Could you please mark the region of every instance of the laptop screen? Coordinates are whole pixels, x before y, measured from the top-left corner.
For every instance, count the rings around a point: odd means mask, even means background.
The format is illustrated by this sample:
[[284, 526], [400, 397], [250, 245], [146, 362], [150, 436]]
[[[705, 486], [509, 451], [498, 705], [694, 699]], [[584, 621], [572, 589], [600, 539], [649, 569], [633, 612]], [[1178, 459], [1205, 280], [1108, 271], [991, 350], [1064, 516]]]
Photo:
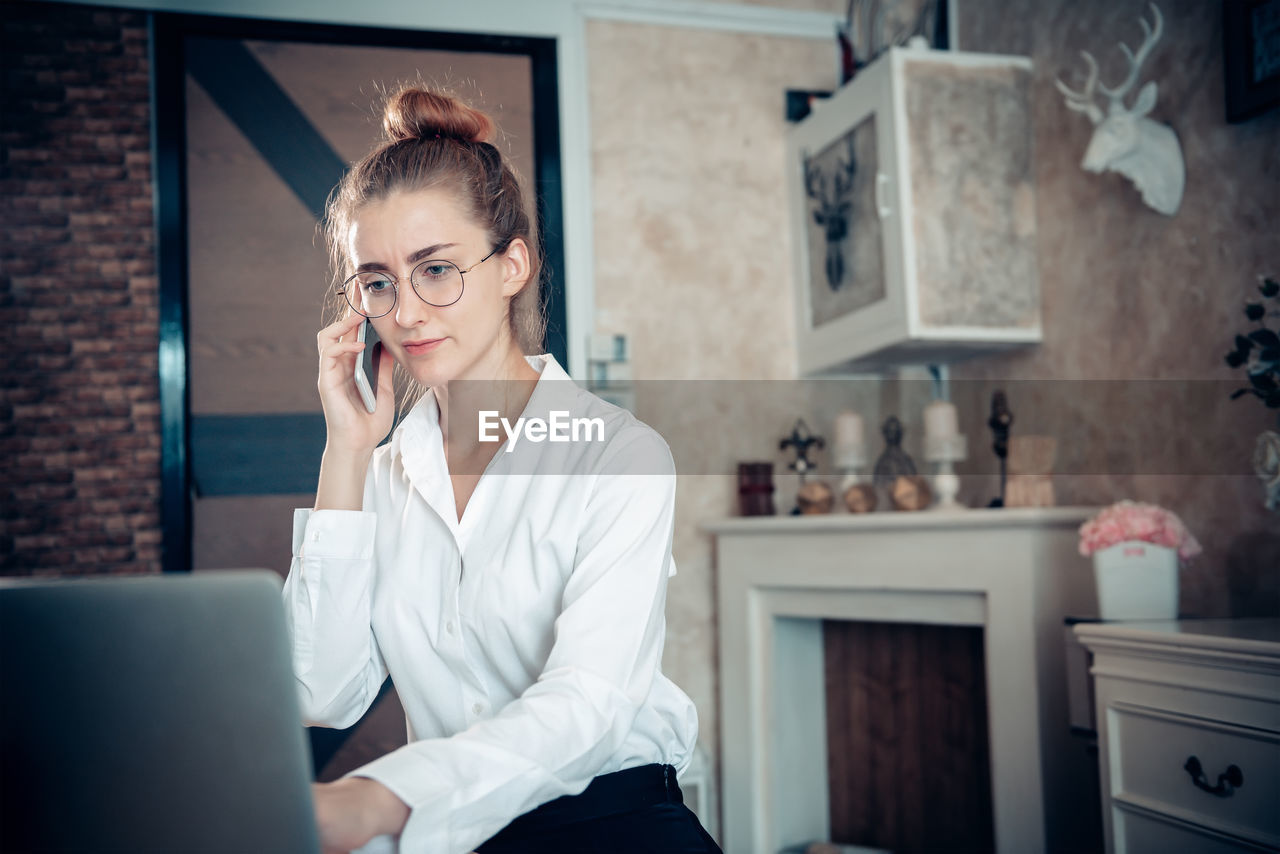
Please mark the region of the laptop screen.
[[267, 570], [238, 570], [114, 578], [43, 580], [5, 579], [0, 593], [0, 850], [318, 852], [311, 797], [312, 770], [294, 687], [278, 574]]

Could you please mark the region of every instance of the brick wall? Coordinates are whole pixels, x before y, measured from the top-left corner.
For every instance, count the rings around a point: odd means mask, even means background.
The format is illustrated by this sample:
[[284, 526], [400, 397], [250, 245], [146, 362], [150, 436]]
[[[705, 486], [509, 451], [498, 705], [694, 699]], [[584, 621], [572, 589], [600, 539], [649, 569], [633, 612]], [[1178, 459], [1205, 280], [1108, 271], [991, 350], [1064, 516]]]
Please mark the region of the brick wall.
[[0, 340], [0, 571], [6, 575], [160, 571], [160, 431], [158, 389], [158, 293], [154, 255], [146, 18], [140, 14], [53, 4], [5, 2], [0, 57], [3, 85], [0, 107], [0, 301], [4, 330]]

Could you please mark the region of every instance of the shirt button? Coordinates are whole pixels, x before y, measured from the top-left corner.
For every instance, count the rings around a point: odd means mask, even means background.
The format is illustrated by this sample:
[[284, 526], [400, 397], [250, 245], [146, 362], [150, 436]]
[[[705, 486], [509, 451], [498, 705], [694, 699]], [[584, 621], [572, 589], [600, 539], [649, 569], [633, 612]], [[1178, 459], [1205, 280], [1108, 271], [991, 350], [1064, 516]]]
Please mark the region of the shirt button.
[[472, 705], [472, 710], [473, 714], [478, 715], [482, 714], [484, 710], [484, 705], [478, 702]]
[[317, 531], [313, 531], [312, 538], [313, 541], [319, 541], [320, 537], [320, 531], [316, 530]]
[[455, 626], [452, 620], [446, 622], [445, 628], [447, 632], [452, 635], [455, 631]]

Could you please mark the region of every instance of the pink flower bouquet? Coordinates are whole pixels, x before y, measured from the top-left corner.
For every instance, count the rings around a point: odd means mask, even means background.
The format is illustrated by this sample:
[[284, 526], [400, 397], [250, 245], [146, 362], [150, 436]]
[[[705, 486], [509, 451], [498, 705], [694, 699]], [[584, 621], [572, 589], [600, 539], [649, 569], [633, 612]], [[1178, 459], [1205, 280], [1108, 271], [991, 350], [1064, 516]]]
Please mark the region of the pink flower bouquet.
[[1200, 544], [1186, 529], [1180, 519], [1172, 512], [1152, 504], [1123, 500], [1104, 509], [1080, 527], [1079, 554], [1087, 557], [1100, 550], [1128, 541], [1140, 541], [1174, 549], [1183, 561], [1202, 553]]

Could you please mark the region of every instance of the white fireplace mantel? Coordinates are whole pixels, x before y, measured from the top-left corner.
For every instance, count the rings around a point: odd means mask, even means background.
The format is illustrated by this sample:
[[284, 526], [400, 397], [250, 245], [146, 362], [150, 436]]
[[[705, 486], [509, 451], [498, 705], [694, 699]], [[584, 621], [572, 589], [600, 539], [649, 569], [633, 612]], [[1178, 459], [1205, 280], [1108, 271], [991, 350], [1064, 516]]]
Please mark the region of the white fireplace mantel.
[[787, 846], [830, 838], [822, 621], [828, 619], [977, 626], [983, 627], [995, 840], [998, 851], [1032, 854], [1046, 850], [1046, 836], [1057, 839], [1074, 819], [1070, 810], [1094, 772], [1081, 744], [1069, 735], [1062, 617], [1097, 613], [1090, 563], [1077, 552], [1077, 530], [1095, 508], [1069, 507], [739, 518], [703, 524], [716, 540], [722, 729], [723, 847], [727, 854], [774, 854]]

